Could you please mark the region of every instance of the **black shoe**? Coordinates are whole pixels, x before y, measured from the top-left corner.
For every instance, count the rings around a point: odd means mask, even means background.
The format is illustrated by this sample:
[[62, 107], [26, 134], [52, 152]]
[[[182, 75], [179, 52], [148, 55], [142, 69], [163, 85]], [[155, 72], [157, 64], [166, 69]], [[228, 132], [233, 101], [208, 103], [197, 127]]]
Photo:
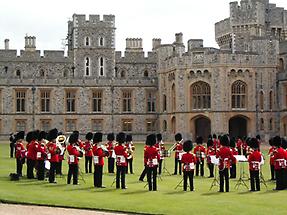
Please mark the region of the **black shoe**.
[[98, 187], [101, 188], [106, 188], [106, 187], [102, 185], [103, 186]]
[[139, 179], [139, 181], [144, 182], [144, 180], [143, 179]]

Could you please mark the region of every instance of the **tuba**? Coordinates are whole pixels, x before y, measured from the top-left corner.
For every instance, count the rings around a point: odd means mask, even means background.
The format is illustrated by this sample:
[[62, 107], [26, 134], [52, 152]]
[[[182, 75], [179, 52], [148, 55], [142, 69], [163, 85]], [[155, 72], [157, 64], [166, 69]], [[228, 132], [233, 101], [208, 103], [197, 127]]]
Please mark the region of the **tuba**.
[[56, 145], [60, 150], [60, 155], [63, 155], [65, 152], [66, 140], [67, 140], [66, 136], [62, 135], [59, 135], [56, 139]]

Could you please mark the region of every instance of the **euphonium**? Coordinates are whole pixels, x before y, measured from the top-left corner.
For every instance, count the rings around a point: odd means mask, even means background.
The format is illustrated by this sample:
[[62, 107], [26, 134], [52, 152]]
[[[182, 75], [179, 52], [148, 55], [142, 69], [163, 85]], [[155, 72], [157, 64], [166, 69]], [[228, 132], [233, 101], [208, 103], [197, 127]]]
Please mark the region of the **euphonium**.
[[65, 151], [66, 140], [67, 140], [66, 136], [62, 135], [59, 135], [56, 139], [56, 145], [60, 150], [60, 155], [63, 155]]

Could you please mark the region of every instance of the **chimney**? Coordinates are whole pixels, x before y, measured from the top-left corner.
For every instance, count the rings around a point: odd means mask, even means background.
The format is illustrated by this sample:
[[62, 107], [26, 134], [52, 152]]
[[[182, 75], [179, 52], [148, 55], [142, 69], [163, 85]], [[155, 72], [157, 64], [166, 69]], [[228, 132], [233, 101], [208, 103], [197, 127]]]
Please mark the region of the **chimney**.
[[176, 33], [175, 36], [175, 40], [176, 38], [175, 43], [178, 44], [182, 44], [183, 42], [183, 34], [181, 33]]
[[157, 38], [153, 38], [155, 39], [152, 39], [152, 50], [154, 50], [158, 48], [159, 46], [160, 48], [161, 43], [161, 39]]
[[36, 37], [32, 36], [34, 37], [30, 36], [25, 36], [25, 51], [35, 51], [36, 49]]
[[9, 50], [9, 39], [6, 39], [4, 40], [5, 50]]

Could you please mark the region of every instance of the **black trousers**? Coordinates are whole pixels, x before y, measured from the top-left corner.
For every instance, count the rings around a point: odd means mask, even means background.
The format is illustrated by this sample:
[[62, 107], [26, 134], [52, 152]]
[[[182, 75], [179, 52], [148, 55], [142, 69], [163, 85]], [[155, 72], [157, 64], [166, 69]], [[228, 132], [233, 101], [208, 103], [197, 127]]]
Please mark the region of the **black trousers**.
[[250, 170], [250, 181], [251, 191], [260, 191], [260, 180], [259, 176], [260, 172], [258, 171]]
[[57, 162], [50, 162], [49, 178], [49, 183], [54, 183], [55, 181], [55, 175], [57, 166]]
[[33, 170], [34, 172], [35, 162], [36, 164], [35, 160], [27, 159], [27, 177], [28, 179], [32, 179], [34, 178], [34, 174]]
[[236, 178], [236, 164], [232, 164], [231, 168], [230, 169], [230, 178]]
[[196, 176], [198, 176], [199, 174], [199, 168], [200, 170], [200, 175], [202, 176], [204, 176], [204, 160], [200, 160], [202, 161], [197, 161], [196, 166]]
[[119, 189], [120, 187], [120, 181], [121, 183], [121, 188], [124, 189], [126, 188], [125, 183], [125, 178], [126, 166], [117, 166], [116, 169], [116, 188]]
[[210, 163], [208, 163], [209, 173], [210, 171], [210, 176], [208, 177], [214, 177], [214, 164]]
[[108, 173], [114, 173], [114, 168], [115, 158], [109, 157], [108, 158]]
[[16, 173], [20, 176], [22, 176], [22, 172], [23, 164], [25, 160], [23, 159], [17, 158], [16, 161]]
[[78, 184], [78, 173], [79, 169], [78, 168], [78, 164], [69, 164], [69, 167], [67, 180], [67, 184], [70, 184], [71, 183], [71, 179], [73, 176], [73, 183], [74, 185]]
[[129, 159], [127, 159], [127, 164], [128, 164], [126, 168], [126, 173], [128, 173], [128, 166], [130, 169], [130, 173], [133, 174], [133, 158]]
[[275, 170], [276, 186], [276, 190], [281, 190], [285, 189], [285, 184], [284, 180], [286, 180], [285, 175], [285, 170], [283, 169], [279, 169], [281, 170]]
[[92, 156], [85, 156], [85, 172], [88, 173], [92, 173]]
[[161, 175], [162, 171], [162, 167], [163, 159], [160, 159], [159, 162], [159, 169], [158, 174]]
[[38, 160], [37, 163], [37, 179], [40, 180], [44, 180], [45, 178], [45, 165], [44, 160]]
[[193, 181], [194, 171], [183, 171], [183, 190], [186, 191], [187, 191], [187, 182], [189, 178], [190, 190], [191, 191], [195, 190], [194, 189]]
[[242, 149], [238, 149], [237, 147], [238, 151], [238, 155], [242, 155]]
[[62, 175], [62, 160], [58, 162], [57, 161], [56, 170], [56, 174]]
[[10, 143], [10, 158], [13, 158], [13, 156], [15, 152], [15, 147], [14, 143]]
[[274, 165], [270, 165], [271, 176], [271, 180], [275, 180], [275, 170]]
[[140, 176], [139, 180], [143, 181], [145, 176], [147, 173], [147, 168], [145, 165], [144, 168]]
[[224, 170], [219, 170], [220, 182], [220, 190], [218, 191], [223, 192], [224, 192], [224, 180], [225, 182], [225, 188], [226, 192], [229, 192], [229, 176], [228, 171], [230, 171], [226, 168], [222, 169]]
[[94, 165], [94, 186], [97, 187], [102, 187], [102, 182], [103, 170], [103, 166], [99, 165]]
[[177, 158], [175, 158], [175, 162], [174, 175], [177, 175], [177, 168], [179, 168], [179, 173], [181, 176], [182, 170], [181, 165], [181, 161]]
[[153, 191], [151, 190], [156, 191], [157, 189], [157, 166], [153, 167], [147, 167], [147, 178], [149, 189], [149, 191]]

